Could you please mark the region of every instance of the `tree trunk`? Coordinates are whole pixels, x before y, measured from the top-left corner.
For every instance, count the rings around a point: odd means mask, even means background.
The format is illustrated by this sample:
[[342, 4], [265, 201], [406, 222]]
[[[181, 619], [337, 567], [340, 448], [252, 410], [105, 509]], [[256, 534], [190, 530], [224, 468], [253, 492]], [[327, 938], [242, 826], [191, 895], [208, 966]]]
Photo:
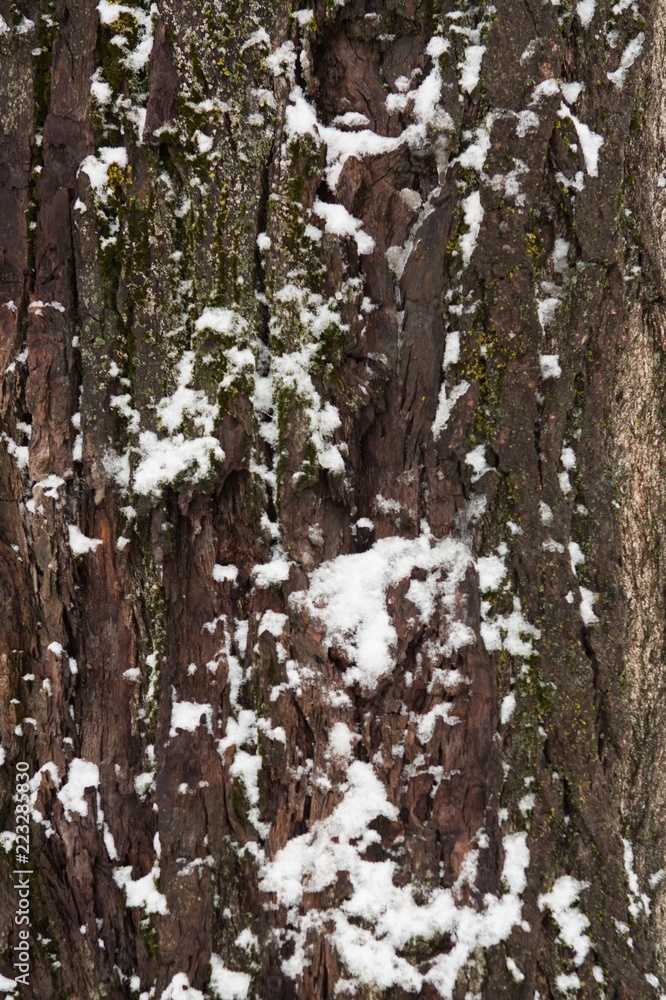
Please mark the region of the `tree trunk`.
[[[663, 6], [601, 0], [448, 5], [437, 0], [314, 0], [312, 9], [243, 1], [2, 0], [0, 30], [1, 421], [0, 462], [0, 739], [0, 985], [11, 994], [22, 954], [21, 884], [29, 883], [29, 962], [16, 994], [41, 1000], [359, 998], [637, 998], [666, 996], [666, 567], [661, 547], [665, 520], [666, 246], [666, 17]], [[30, 848], [21, 839], [21, 804], [30, 800]]]

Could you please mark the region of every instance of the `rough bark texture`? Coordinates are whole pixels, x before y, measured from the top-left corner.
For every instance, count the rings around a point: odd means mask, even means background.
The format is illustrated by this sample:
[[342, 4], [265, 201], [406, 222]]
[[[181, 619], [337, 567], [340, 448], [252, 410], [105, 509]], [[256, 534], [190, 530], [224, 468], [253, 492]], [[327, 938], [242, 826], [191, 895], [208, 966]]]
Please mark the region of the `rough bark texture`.
[[[665, 470], [666, 110], [664, 8], [646, 2], [506, 0], [478, 6], [427, 0], [315, 0], [312, 10], [237, 0], [100, 3], [89, 0], [0, 3], [0, 595], [0, 817], [0, 974], [14, 978], [14, 764], [27, 760], [32, 780], [31, 974], [20, 995], [37, 998], [334, 998], [654, 997], [666, 990], [666, 667]], [[74, 787], [81, 760], [98, 768], [84, 795]]]

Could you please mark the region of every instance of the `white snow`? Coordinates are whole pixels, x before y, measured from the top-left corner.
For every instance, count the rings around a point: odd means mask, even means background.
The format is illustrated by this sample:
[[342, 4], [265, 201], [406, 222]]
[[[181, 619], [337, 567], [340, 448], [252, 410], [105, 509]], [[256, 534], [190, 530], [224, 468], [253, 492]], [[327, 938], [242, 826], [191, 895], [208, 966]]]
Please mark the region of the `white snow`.
[[539, 360], [540, 361], [541, 373], [543, 379], [558, 378], [562, 375], [562, 370], [559, 361], [559, 355], [540, 355]]
[[133, 479], [133, 485], [136, 492], [142, 495], [159, 496], [163, 487], [171, 483], [178, 477], [186, 473], [194, 479], [199, 480], [209, 475], [214, 461], [222, 463], [225, 456], [216, 438], [207, 435], [199, 438], [188, 439], [181, 433], [161, 439], [151, 431], [143, 431], [139, 437], [138, 448], [141, 459], [136, 468]]
[[553, 322], [557, 311], [561, 304], [559, 297], [554, 295], [538, 301], [537, 308], [538, 318], [541, 326], [544, 333]]
[[213, 137], [209, 136], [197, 129], [193, 134], [193, 138], [196, 143], [199, 154], [205, 155], [212, 150], [214, 143]]
[[564, 468], [568, 471], [570, 471], [576, 468], [576, 457], [572, 448], [566, 445], [562, 447], [561, 456], [561, 462]]
[[638, 58], [642, 51], [645, 39], [645, 35], [641, 32], [629, 42], [622, 55], [618, 69], [613, 72], [608, 72], [607, 77], [617, 89], [622, 89], [628, 72]]
[[238, 568], [234, 565], [229, 565], [215, 564], [212, 573], [213, 580], [216, 582], [230, 582], [234, 583], [238, 577]]
[[[459, 904], [453, 890], [436, 888], [418, 903], [411, 884], [398, 886], [394, 883], [395, 861], [370, 862], [362, 855], [379, 836], [368, 825], [379, 817], [397, 818], [397, 808], [387, 800], [385, 788], [375, 775], [371, 765], [355, 760], [349, 767], [347, 789], [341, 802], [328, 817], [315, 823], [310, 831], [288, 842], [264, 868], [259, 888], [274, 895], [279, 905], [288, 907], [295, 950], [292, 958], [283, 961], [282, 969], [293, 978], [300, 974], [307, 960], [306, 939], [311, 917], [303, 906], [305, 893], [322, 892], [335, 884], [340, 872], [346, 872], [352, 891], [335, 907], [317, 915], [317, 919], [333, 921], [331, 938], [340, 958], [354, 979], [383, 990], [396, 986], [417, 993], [430, 981], [444, 998], [450, 998], [458, 974], [477, 947], [489, 947], [507, 938], [522, 914], [519, 894], [524, 890], [529, 859], [525, 834], [515, 834], [504, 838], [505, 859], [503, 879], [509, 891], [497, 898], [488, 893], [478, 908]], [[449, 933], [455, 946], [449, 953], [439, 955], [424, 976], [416, 962], [397, 954], [412, 940], [436, 938]]]
[[581, 598], [580, 611], [581, 618], [586, 626], [599, 622], [599, 619], [593, 609], [593, 604], [598, 598], [598, 594], [586, 588], [581, 586], [580, 589]]
[[[193, 702], [184, 701], [172, 703], [170, 737], [176, 736], [178, 731], [194, 732], [200, 725], [205, 724], [208, 732], [212, 734], [212, 708], [210, 704], [204, 704]], [[201, 723], [203, 717], [205, 722]]]
[[458, 363], [460, 355], [460, 335], [459, 331], [450, 331], [446, 336], [444, 357], [442, 364], [444, 371], [450, 366]]
[[165, 915], [169, 912], [165, 896], [157, 888], [156, 881], [159, 876], [159, 864], [156, 860], [152, 870], [142, 877], [136, 880], [132, 879], [132, 865], [118, 867], [113, 870], [113, 878], [118, 887], [125, 890], [126, 898], [126, 904], [128, 908], [142, 908], [148, 913], [154, 913]]
[[166, 989], [161, 994], [160, 1000], [205, 1000], [204, 994], [200, 991], [190, 986], [188, 976], [182, 972], [175, 975]]
[[98, 68], [91, 77], [91, 94], [98, 103], [103, 106], [110, 102], [112, 95], [112, 90], [108, 83], [103, 78], [101, 68]]
[[213, 952], [211, 958], [211, 968], [210, 987], [216, 1000], [246, 1000], [249, 990], [251, 978], [249, 974], [235, 971], [226, 968], [221, 958]]
[[516, 130], [516, 135], [520, 138], [525, 137], [528, 133], [536, 130], [539, 125], [539, 118], [537, 114], [529, 109], [526, 109], [516, 114], [517, 121]]
[[108, 198], [108, 176], [109, 168], [114, 165], [124, 170], [128, 164], [127, 150], [123, 147], [100, 147], [97, 156], [90, 154], [82, 162], [78, 171], [85, 173], [89, 178], [91, 187], [102, 202], [106, 202]]
[[[426, 50], [432, 61], [431, 70], [418, 87], [408, 93], [388, 96], [386, 109], [406, 111], [411, 105], [411, 115], [414, 121], [400, 135], [392, 137], [380, 135], [367, 128], [352, 131], [324, 125], [317, 120], [315, 109], [306, 99], [301, 88], [297, 86], [292, 89], [285, 117], [286, 133], [288, 137], [309, 135], [318, 146], [322, 141], [326, 147], [326, 180], [331, 190], [335, 191], [345, 162], [351, 157], [361, 158], [390, 153], [403, 145], [421, 148], [427, 140], [427, 127], [431, 125], [441, 131], [453, 129], [453, 121], [440, 104], [442, 81], [438, 58], [450, 45], [445, 39], [435, 36], [430, 41]], [[471, 85], [474, 73], [480, 66], [481, 53], [472, 51], [469, 55], [466, 80]]]
[[336, 722], [331, 729], [329, 734], [328, 747], [331, 754], [334, 758], [345, 760], [349, 760], [353, 752], [354, 734], [344, 722]]
[[490, 115], [486, 117], [484, 124], [476, 129], [474, 135], [474, 141], [469, 144], [458, 157], [453, 160], [452, 165], [459, 162], [462, 167], [476, 170], [479, 174], [483, 174], [483, 168], [491, 144], [490, 131], [493, 121]]
[[479, 191], [475, 191], [462, 201], [464, 221], [469, 231], [460, 237], [460, 244], [464, 267], [468, 266], [477, 242], [484, 213]]
[[500, 721], [502, 725], [506, 725], [509, 722], [513, 715], [516, 707], [516, 695], [512, 692], [503, 698], [500, 709]]
[[579, 881], [568, 874], [557, 879], [550, 891], [539, 896], [538, 903], [540, 910], [549, 909], [559, 927], [559, 936], [562, 942], [574, 952], [574, 964], [578, 966], [582, 965], [592, 945], [589, 937], [585, 932], [590, 925], [588, 918], [577, 908], [580, 893], [589, 886], [589, 883]]
[[288, 621], [287, 615], [271, 610], [266, 610], [262, 616], [258, 628], [258, 635], [261, 635], [264, 631], [268, 631], [276, 638], [281, 636]]
[[252, 570], [252, 576], [257, 587], [263, 588], [267, 588], [273, 585], [281, 583], [287, 580], [290, 572], [291, 562], [283, 557], [278, 556], [270, 562], [256, 565]]
[[471, 94], [478, 84], [479, 80], [482, 60], [483, 55], [486, 50], [486, 46], [482, 45], [468, 45], [466, 49], [463, 62], [458, 64], [460, 71], [460, 86], [462, 90]]
[[72, 813], [77, 813], [84, 817], [88, 815], [88, 804], [85, 798], [85, 790], [90, 787], [99, 788], [99, 771], [96, 764], [79, 758], [75, 758], [70, 762], [67, 777], [67, 781], [58, 792], [57, 796], [64, 806], [65, 818], [70, 822]]
[[559, 991], [566, 994], [577, 993], [581, 987], [581, 983], [580, 979], [576, 973], [564, 974], [565, 973], [556, 976], [556, 985]]
[[482, 620], [480, 628], [481, 635], [488, 652], [498, 651], [504, 649], [512, 656], [527, 658], [533, 655], [535, 651], [531, 640], [540, 638], [540, 631], [529, 623], [522, 612], [519, 598], [514, 597], [514, 610], [508, 615], [490, 615], [490, 602], [482, 601]]
[[581, 24], [583, 28], [588, 28], [594, 15], [596, 7], [596, 0], [579, 0], [576, 7], [576, 11], [580, 20]]
[[171, 396], [162, 398], [156, 405], [157, 414], [163, 427], [171, 434], [181, 426], [185, 418], [189, 417], [195, 427], [200, 428], [204, 434], [212, 434], [218, 413], [217, 405], [211, 404], [203, 391], [191, 389], [190, 384], [194, 374], [194, 351], [186, 351], [177, 365], [178, 378], [177, 387]]
[[525, 976], [511, 957], [506, 957], [506, 963], [507, 967], [513, 979], [517, 983], [524, 982]]
[[77, 526], [72, 524], [67, 524], [70, 549], [77, 555], [84, 555], [92, 551], [93, 552], [103, 543], [101, 539], [91, 538], [83, 534]]
[[568, 546], [572, 571], [577, 577], [577, 566], [585, 563], [585, 556], [578, 543], [571, 541]]
[[479, 577], [479, 588], [482, 593], [497, 589], [506, 575], [506, 568], [503, 560], [499, 556], [492, 555], [485, 557], [481, 557], [477, 559], [476, 564]]
[[233, 310], [216, 307], [207, 307], [195, 323], [195, 330], [199, 332], [208, 329], [223, 335], [236, 336], [243, 333], [247, 328], [247, 322], [240, 314]]
[[469, 383], [464, 380], [449, 390], [445, 381], [441, 385], [437, 409], [433, 423], [432, 428], [433, 437], [437, 440], [447, 425], [452, 411], [455, 404], [469, 389]]
[[575, 103], [583, 89], [583, 84], [579, 82], [560, 82], [560, 88], [565, 101], [570, 105]]
[[600, 149], [604, 142], [604, 137], [594, 132], [571, 113], [568, 107], [563, 102], [558, 112], [559, 117], [563, 119], [570, 118], [575, 127], [581, 145], [587, 173], [592, 177], [598, 177], [598, 162]]
[[485, 454], [485, 444], [480, 444], [466, 455], [465, 460], [465, 464], [471, 466], [474, 471], [472, 478], [473, 483], [477, 482], [483, 475], [492, 470], [492, 466], [488, 465]]
[[327, 203], [318, 199], [314, 201], [313, 209], [314, 213], [325, 221], [325, 231], [340, 236], [350, 236], [354, 238], [360, 255], [371, 254], [375, 247], [375, 242], [362, 228], [362, 222], [351, 215], [343, 205]]
[[284, 75], [292, 84], [294, 80], [294, 73], [296, 62], [296, 55], [294, 43], [290, 40], [287, 40], [270, 54], [265, 60], [266, 65], [275, 77]]
[[[359, 683], [366, 691], [394, 667], [394, 653], [397, 637], [386, 603], [387, 590], [409, 576], [414, 568], [419, 567], [433, 573], [432, 594], [451, 599], [470, 562], [470, 552], [462, 542], [447, 538], [438, 541], [425, 534], [413, 539], [393, 537], [379, 540], [367, 552], [341, 556], [320, 566], [311, 574], [309, 590], [291, 594], [290, 602], [296, 607], [305, 609], [325, 627], [328, 644], [342, 647], [353, 662], [344, 675], [345, 684]], [[422, 602], [422, 610], [427, 612], [433, 599], [424, 587], [416, 588], [412, 580], [411, 596]]]

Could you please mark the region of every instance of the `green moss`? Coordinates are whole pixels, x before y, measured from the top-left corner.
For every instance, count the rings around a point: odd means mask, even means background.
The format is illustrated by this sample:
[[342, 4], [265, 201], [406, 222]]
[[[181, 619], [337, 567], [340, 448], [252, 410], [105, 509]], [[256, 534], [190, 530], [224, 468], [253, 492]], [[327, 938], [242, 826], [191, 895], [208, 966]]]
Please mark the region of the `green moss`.
[[249, 804], [244, 784], [240, 778], [234, 778], [232, 783], [231, 794], [231, 804], [236, 817], [242, 826], [247, 826], [249, 820], [248, 818]]
[[158, 957], [158, 947], [156, 930], [151, 917], [148, 915], [139, 920], [139, 930], [140, 936], [144, 943], [151, 957], [156, 960]]

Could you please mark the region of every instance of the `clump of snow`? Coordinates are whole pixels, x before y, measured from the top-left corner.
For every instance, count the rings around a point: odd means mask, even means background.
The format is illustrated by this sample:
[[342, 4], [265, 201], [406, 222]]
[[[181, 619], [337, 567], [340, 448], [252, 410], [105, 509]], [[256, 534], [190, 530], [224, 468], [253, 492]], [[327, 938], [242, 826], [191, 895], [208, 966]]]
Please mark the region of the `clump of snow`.
[[203, 718], [208, 732], [212, 734], [212, 708], [210, 704], [202, 704], [194, 702], [173, 702], [171, 716], [170, 737], [176, 736], [178, 731], [194, 732], [202, 723]]
[[210, 988], [216, 1000], [246, 1000], [249, 990], [251, 978], [249, 974], [235, 971], [226, 968], [221, 958], [213, 952], [210, 961], [211, 967]]
[[234, 565], [227, 565], [215, 564], [212, 573], [213, 580], [216, 582], [230, 582], [234, 583], [238, 577], [238, 568]]
[[444, 356], [442, 364], [444, 371], [449, 367], [458, 363], [460, 356], [460, 335], [459, 331], [450, 331], [446, 336]]
[[481, 608], [482, 619], [480, 629], [481, 634], [488, 653], [504, 649], [512, 656], [527, 658], [533, 655], [535, 651], [531, 640], [540, 638], [540, 631], [529, 623], [523, 614], [519, 598], [514, 597], [514, 610], [508, 615], [491, 615], [490, 601], [483, 601]]
[[283, 582], [287, 580], [289, 576], [291, 563], [282, 556], [277, 555], [270, 563], [258, 564], [252, 569], [252, 576], [257, 587], [266, 588]]
[[[124, 66], [132, 72], [137, 73], [145, 68], [148, 63], [153, 48], [154, 36], [154, 30], [153, 19], [157, 16], [158, 10], [157, 5], [153, 3], [147, 12], [140, 8], [119, 3], [114, 3], [109, 0], [100, 0], [97, 7], [101, 24], [111, 25], [123, 14], [129, 14], [136, 22], [139, 29], [139, 38], [136, 47], [125, 56], [122, 61]], [[124, 40], [124, 36], [115, 36]]]
[[208, 329], [225, 336], [232, 336], [237, 337], [247, 329], [247, 321], [234, 310], [216, 307], [207, 307], [195, 323], [195, 331], [200, 332]]
[[581, 598], [580, 611], [581, 618], [586, 626], [599, 622], [599, 619], [593, 609], [593, 604], [598, 598], [598, 594], [586, 588], [581, 586], [580, 589]]
[[465, 51], [464, 60], [458, 66], [461, 72], [460, 77], [460, 86], [463, 91], [471, 94], [479, 83], [482, 58], [486, 50], [486, 45], [468, 45]]
[[460, 237], [460, 244], [464, 266], [468, 267], [477, 242], [484, 214], [479, 191], [475, 191], [462, 201], [464, 222], [469, 230]]
[[362, 228], [362, 222], [351, 215], [343, 205], [327, 203], [318, 199], [314, 202], [313, 209], [314, 213], [325, 221], [325, 231], [340, 236], [350, 236], [354, 238], [360, 256], [372, 253], [375, 247], [375, 242]]
[[156, 884], [159, 877], [159, 862], [156, 860], [151, 871], [141, 878], [134, 880], [132, 876], [132, 865], [118, 867], [113, 870], [113, 878], [118, 887], [125, 890], [127, 908], [143, 908], [148, 913], [154, 913], [162, 915], [169, 914], [166, 898], [158, 889]]
[[82, 162], [79, 168], [79, 173], [83, 172], [88, 176], [91, 186], [97, 197], [104, 203], [108, 200], [109, 191], [108, 182], [109, 170], [112, 165], [124, 170], [128, 164], [127, 150], [123, 147], [100, 147], [97, 156], [90, 154]]
[[98, 103], [103, 106], [108, 104], [111, 100], [112, 96], [112, 90], [108, 83], [103, 78], [100, 66], [91, 77], [91, 94]]
[[576, 468], [576, 457], [572, 448], [568, 446], [564, 445], [561, 452], [561, 462], [564, 468], [568, 471], [570, 471]]
[[79, 758], [75, 758], [70, 762], [67, 777], [67, 781], [58, 792], [57, 796], [64, 806], [66, 820], [71, 820], [71, 813], [77, 813], [85, 818], [88, 814], [88, 804], [85, 798], [85, 790], [92, 787], [97, 789], [99, 785], [99, 771], [96, 764]]
[[328, 748], [333, 757], [344, 760], [348, 760], [352, 757], [354, 738], [354, 734], [344, 722], [337, 722], [332, 727], [329, 734]]
[[512, 692], [503, 698], [500, 709], [500, 721], [502, 725], [507, 725], [514, 713], [516, 706], [516, 695]]
[[205, 478], [210, 474], [214, 461], [222, 463], [225, 456], [217, 440], [211, 436], [188, 439], [182, 433], [161, 439], [151, 431], [143, 431], [139, 437], [138, 448], [141, 458], [134, 473], [133, 486], [137, 494], [158, 497], [164, 487], [186, 473], [196, 481]]
[[576, 11], [583, 28], [588, 28], [593, 18], [596, 7], [596, 0], [579, 0], [576, 7]]
[[473, 483], [477, 482], [483, 475], [492, 470], [492, 466], [488, 465], [485, 454], [485, 444], [480, 444], [466, 455], [465, 460], [465, 464], [471, 466], [474, 471], [472, 478]]
[[581, 987], [581, 982], [579, 976], [575, 973], [566, 974], [562, 973], [556, 977], [556, 985], [559, 991], [567, 995], [578, 993]]
[[103, 543], [101, 539], [91, 538], [83, 534], [77, 526], [72, 524], [67, 524], [70, 549], [77, 555], [84, 555], [90, 552], [94, 552]]
[[470, 387], [468, 382], [463, 380], [449, 390], [445, 381], [441, 385], [437, 409], [432, 426], [433, 437], [437, 440], [443, 431], [447, 426], [454, 406], [458, 400], [463, 397]]
[[559, 355], [540, 355], [539, 359], [540, 363], [541, 373], [543, 379], [559, 378], [562, 374], [562, 370], [559, 361]]
[[598, 162], [600, 149], [604, 142], [604, 137], [594, 132], [571, 113], [568, 107], [563, 102], [558, 112], [559, 117], [563, 119], [569, 118], [573, 123], [579, 138], [588, 175], [592, 177], [598, 177]]
[[506, 957], [506, 963], [507, 967], [515, 983], [524, 982], [525, 976], [511, 957]]
[[[341, 871], [346, 872], [352, 890], [342, 902], [317, 916], [333, 923], [332, 942], [355, 982], [373, 985], [383, 991], [397, 986], [410, 992], [418, 992], [431, 982], [443, 998], [451, 998], [457, 976], [477, 947], [490, 947], [506, 939], [521, 916], [520, 892], [524, 891], [529, 860], [525, 834], [517, 834], [504, 838], [505, 860], [502, 878], [509, 891], [497, 898], [488, 893], [479, 907], [459, 905], [455, 890], [438, 888], [417, 903], [413, 886], [394, 884], [395, 861], [372, 862], [362, 856], [378, 836], [368, 825], [381, 816], [393, 819], [398, 815], [369, 764], [356, 761], [349, 767], [347, 792], [332, 814], [314, 825], [309, 832], [289, 842], [264, 868], [260, 889], [275, 896], [279, 905], [288, 907], [289, 938], [296, 945], [293, 957], [283, 961], [283, 971], [295, 979], [307, 961], [306, 938], [310, 920], [306, 911], [300, 910], [305, 893], [321, 892], [334, 885]], [[400, 954], [411, 940], [439, 937], [450, 934], [454, 944], [452, 951], [439, 955], [424, 975], [417, 964]]]
[[[342, 647], [353, 662], [344, 675], [345, 684], [359, 683], [366, 690], [371, 689], [394, 665], [394, 652], [397, 636], [385, 602], [388, 589], [409, 577], [414, 567], [424, 569], [433, 575], [432, 591], [451, 599], [470, 562], [470, 552], [462, 542], [447, 538], [438, 541], [425, 534], [413, 539], [393, 537], [379, 540], [366, 552], [341, 556], [318, 567], [311, 575], [309, 591], [292, 594], [290, 600], [293, 605], [306, 610], [325, 627], [328, 644]], [[419, 587], [410, 591], [426, 613], [433, 599]]]
[[203, 391], [194, 389], [190, 386], [194, 373], [194, 351], [186, 351], [177, 365], [178, 379], [176, 389], [172, 395], [161, 399], [156, 405], [156, 412], [163, 427], [171, 434], [179, 428], [187, 418], [206, 435], [212, 434], [218, 413], [217, 405], [211, 404]]
[[483, 168], [491, 144], [490, 131], [494, 120], [491, 114], [486, 117], [483, 124], [474, 131], [474, 141], [469, 144], [451, 164], [460, 163], [461, 167], [475, 169], [479, 174], [483, 174]]
[[188, 976], [182, 972], [175, 975], [166, 989], [162, 992], [160, 1000], [205, 1000], [204, 994], [200, 991], [190, 986]]
[[287, 615], [277, 612], [268, 609], [262, 616], [258, 629], [258, 635], [261, 635], [265, 630], [277, 638], [282, 634], [288, 621]]
[[567, 874], [557, 879], [550, 891], [538, 896], [538, 905], [540, 910], [548, 909], [552, 914], [559, 927], [559, 936], [562, 942], [574, 952], [574, 965], [581, 966], [592, 946], [589, 936], [585, 933], [590, 924], [589, 920], [577, 907], [579, 897], [581, 892], [588, 887], [589, 883], [579, 881]]
[[479, 588], [482, 593], [497, 589], [506, 575], [506, 567], [503, 560], [498, 556], [492, 555], [478, 558], [476, 562], [477, 571], [479, 576]]
[[645, 39], [645, 34], [641, 32], [629, 42], [622, 54], [618, 69], [613, 72], [607, 72], [607, 77], [616, 88], [622, 89], [628, 72], [642, 52]]
[[[326, 147], [326, 180], [331, 190], [335, 191], [344, 165], [350, 157], [361, 158], [389, 153], [405, 145], [418, 148], [428, 141], [428, 126], [441, 130], [453, 130], [453, 121], [440, 104], [442, 80], [438, 59], [449, 46], [447, 40], [435, 35], [428, 44], [426, 51], [432, 62], [431, 70], [418, 87], [408, 93], [389, 95], [387, 110], [410, 110], [413, 121], [398, 137], [382, 136], [367, 128], [352, 131], [324, 125], [318, 121], [315, 109], [306, 99], [300, 86], [293, 87], [285, 117], [285, 125], [288, 138], [309, 135], [317, 145], [323, 142]], [[476, 67], [480, 65], [480, 54], [470, 52], [467, 80], [470, 85]], [[400, 97], [399, 103], [393, 108], [391, 97]]]
[[583, 88], [583, 84], [579, 82], [560, 82], [560, 88], [565, 101], [570, 105], [576, 102]]

